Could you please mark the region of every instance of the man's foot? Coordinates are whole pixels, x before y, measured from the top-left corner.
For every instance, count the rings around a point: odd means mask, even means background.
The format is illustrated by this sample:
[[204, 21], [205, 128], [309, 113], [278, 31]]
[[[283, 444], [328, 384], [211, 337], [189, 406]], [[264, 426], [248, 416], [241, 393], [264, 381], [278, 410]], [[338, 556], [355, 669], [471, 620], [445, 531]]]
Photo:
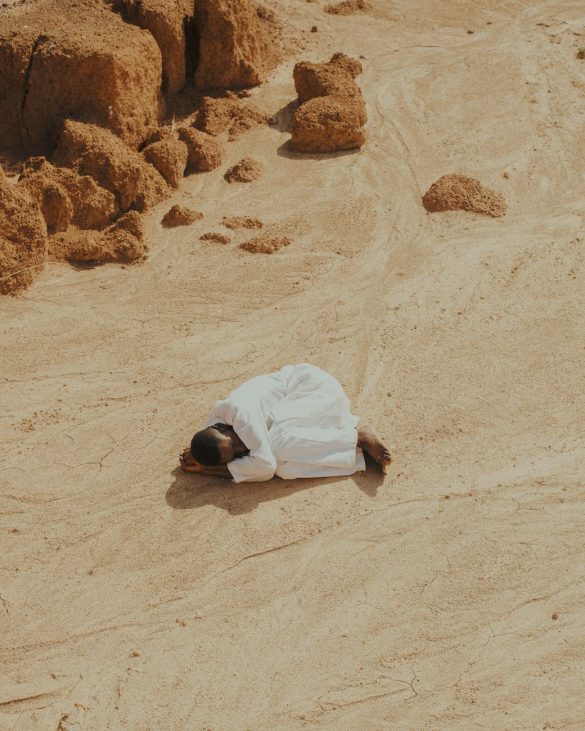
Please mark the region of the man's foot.
[[363, 426], [358, 429], [358, 437], [357, 446], [369, 454], [380, 466], [385, 475], [386, 471], [392, 460], [390, 452], [381, 441], [375, 430], [368, 426]]
[[186, 448], [183, 452], [179, 457], [180, 467], [185, 472], [193, 472], [197, 473], [202, 471], [202, 466], [193, 458], [191, 453], [190, 448]]

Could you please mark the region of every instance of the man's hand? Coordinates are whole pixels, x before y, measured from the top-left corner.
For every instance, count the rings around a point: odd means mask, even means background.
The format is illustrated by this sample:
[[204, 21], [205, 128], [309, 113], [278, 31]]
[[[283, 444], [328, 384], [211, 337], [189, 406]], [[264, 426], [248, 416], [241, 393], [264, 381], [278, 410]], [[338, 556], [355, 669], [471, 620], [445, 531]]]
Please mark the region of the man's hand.
[[205, 469], [205, 467], [199, 463], [192, 457], [191, 453], [190, 448], [186, 448], [183, 452], [179, 457], [180, 467], [184, 472], [203, 473]]
[[195, 473], [207, 476], [218, 477], [228, 479], [232, 479], [232, 475], [226, 465], [210, 466], [202, 465], [195, 460], [191, 453], [190, 448], [186, 448], [179, 457], [180, 467], [184, 472]]

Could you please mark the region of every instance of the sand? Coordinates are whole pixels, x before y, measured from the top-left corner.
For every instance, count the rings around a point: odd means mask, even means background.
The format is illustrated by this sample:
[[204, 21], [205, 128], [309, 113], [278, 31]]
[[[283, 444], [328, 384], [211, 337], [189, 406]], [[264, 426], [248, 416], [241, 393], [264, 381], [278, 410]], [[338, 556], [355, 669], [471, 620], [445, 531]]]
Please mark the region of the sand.
[[[1, 456], [0, 729], [50, 731], [67, 725], [92, 731], [365, 729], [578, 731], [585, 726], [584, 580], [583, 313], [585, 309], [585, 199], [583, 195], [585, 65], [575, 57], [585, 22], [582, 2], [568, 0], [467, 3], [375, 0], [371, 11], [346, 18], [322, 13], [322, 4], [273, 1], [269, 7], [308, 44], [254, 92], [254, 103], [272, 115], [294, 101], [293, 62], [328, 59], [334, 51], [365, 57], [359, 83], [368, 107], [367, 142], [359, 152], [313, 157], [287, 154], [288, 130], [261, 125], [227, 146], [224, 167], [185, 178], [179, 189], [144, 215], [150, 254], [146, 262], [126, 268], [113, 264], [81, 270], [51, 262], [30, 290], [0, 300], [0, 452]], [[236, 486], [177, 473], [177, 457], [214, 402], [248, 377], [306, 360], [335, 373], [353, 400], [353, 408], [395, 445], [395, 461], [385, 478], [372, 471], [349, 478]], [[274, 256], [250, 255], [232, 246], [202, 245], [190, 228], [162, 229], [159, 221], [173, 203], [201, 209], [210, 229], [227, 215], [244, 213], [279, 227], [272, 234], [295, 242]], [[433, 181], [456, 170], [505, 195], [509, 212], [496, 219], [457, 211], [429, 215], [420, 200]], [[249, 154], [262, 163], [265, 174], [252, 185], [226, 185], [223, 171]]]

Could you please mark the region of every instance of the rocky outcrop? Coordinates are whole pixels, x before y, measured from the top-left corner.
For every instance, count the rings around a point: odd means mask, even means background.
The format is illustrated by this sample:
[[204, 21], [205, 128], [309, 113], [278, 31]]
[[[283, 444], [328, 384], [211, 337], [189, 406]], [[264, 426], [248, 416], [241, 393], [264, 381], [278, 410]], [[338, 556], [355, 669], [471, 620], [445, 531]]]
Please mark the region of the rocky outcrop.
[[327, 153], [360, 148], [365, 142], [365, 132], [363, 128], [367, 120], [366, 108], [361, 92], [353, 78], [362, 71], [360, 62], [337, 52], [328, 63], [317, 63], [301, 62], [296, 64], [293, 73], [297, 93], [301, 104], [293, 115], [291, 131], [291, 148], [301, 152]]
[[215, 169], [220, 166], [224, 158], [224, 149], [220, 142], [206, 133], [191, 127], [183, 127], [178, 130], [180, 140], [184, 142], [188, 150], [188, 161], [187, 172], [207, 172]]
[[68, 120], [64, 123], [57, 148], [54, 155], [55, 162], [72, 168], [82, 175], [89, 175], [102, 187], [114, 194], [119, 209], [123, 212], [133, 209], [142, 212], [166, 198], [170, 193], [169, 187], [158, 171], [143, 158], [141, 154], [130, 148], [111, 132], [96, 126]]
[[195, 59], [196, 31], [194, 14], [195, 0], [114, 0], [113, 7], [126, 21], [149, 31], [156, 41], [162, 55], [163, 91], [170, 95], [175, 95], [184, 87], [187, 77], [187, 59], [191, 58], [194, 65]]
[[67, 232], [50, 237], [49, 252], [52, 259], [68, 261], [72, 263], [99, 264], [111, 262], [124, 263], [130, 263], [143, 259], [147, 252], [147, 247], [144, 241], [141, 217], [135, 212], [129, 212], [103, 231], [69, 229]]
[[50, 151], [63, 118], [73, 118], [106, 127], [131, 145], [137, 144], [146, 126], [156, 123], [164, 108], [160, 92], [162, 68], [161, 54], [153, 36], [127, 23], [100, 3], [77, 3], [73, 0], [47, 0], [3, 19], [0, 35], [0, 60], [2, 72], [0, 103], [1, 127], [5, 133], [4, 143], [34, 151]]
[[9, 182], [0, 168], [0, 294], [15, 294], [29, 286], [39, 275], [45, 265], [47, 246], [47, 231], [45, 221], [37, 204], [24, 190], [17, 188]]
[[291, 146], [296, 150], [302, 152], [328, 153], [359, 148], [365, 143], [365, 132], [363, 128], [366, 121], [365, 105], [360, 97], [347, 96], [343, 97], [331, 96], [315, 97], [299, 107], [293, 116]]
[[[39, 205], [46, 221], [49, 232], [64, 231], [69, 224], [85, 229], [93, 228], [101, 229], [108, 225], [118, 212], [118, 208], [114, 195], [96, 183], [94, 179], [87, 175], [80, 175], [71, 169], [54, 166], [43, 157], [34, 157], [26, 161], [18, 181], [18, 186], [26, 189]], [[64, 213], [60, 216], [61, 224], [57, 222], [55, 214], [50, 213], [56, 203], [50, 203], [56, 200], [63, 200], [60, 205]], [[55, 196], [54, 190], [60, 191], [59, 195]]]
[[196, 8], [199, 39], [199, 63], [195, 75], [195, 83], [198, 89], [222, 88], [233, 89], [250, 87], [256, 85], [262, 81], [267, 70], [273, 62], [273, 53], [266, 24], [271, 21], [259, 16], [257, 10], [250, 0], [197, 0]]
[[142, 154], [147, 162], [153, 165], [172, 188], [178, 188], [185, 172], [189, 156], [188, 149], [185, 143], [173, 136], [169, 136], [161, 140], [153, 143], [149, 145], [144, 149]]

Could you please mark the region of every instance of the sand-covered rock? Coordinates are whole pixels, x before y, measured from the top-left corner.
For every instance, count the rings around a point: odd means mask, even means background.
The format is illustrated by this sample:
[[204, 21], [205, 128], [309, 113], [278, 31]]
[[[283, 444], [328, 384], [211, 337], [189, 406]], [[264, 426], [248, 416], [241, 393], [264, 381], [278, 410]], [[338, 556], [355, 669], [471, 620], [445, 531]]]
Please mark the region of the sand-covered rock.
[[180, 205], [175, 205], [170, 208], [161, 221], [162, 225], [166, 228], [189, 225], [203, 218], [203, 214], [197, 211], [192, 210]]
[[245, 157], [236, 164], [227, 170], [224, 176], [225, 180], [230, 183], [235, 182], [247, 183], [252, 182], [260, 177], [262, 172], [262, 167], [260, 163], [251, 157]]
[[349, 71], [342, 65], [334, 63], [312, 63], [303, 61], [296, 64], [293, 71], [294, 83], [300, 102], [303, 103], [313, 98], [330, 95], [339, 96], [346, 96], [361, 95], [360, 90]]
[[208, 134], [192, 127], [182, 127], [178, 129], [179, 139], [187, 145], [188, 153], [188, 159], [187, 172], [207, 172], [215, 169], [222, 164], [224, 157], [224, 149], [221, 143]]
[[[104, 228], [117, 215], [118, 209], [114, 195], [109, 191], [102, 187], [90, 176], [82, 175], [68, 168], [54, 166], [43, 157], [32, 157], [25, 162], [17, 186], [26, 188], [39, 205], [46, 220], [49, 232], [66, 230], [69, 223], [81, 228]], [[55, 215], [50, 213], [58, 199], [63, 199], [60, 205], [63, 210], [61, 225], [55, 221]], [[65, 195], [61, 192], [57, 197], [54, 190], [64, 191]], [[50, 200], [56, 201], [51, 205]], [[65, 216], [67, 221], [65, 226]]]
[[141, 217], [134, 211], [130, 211], [103, 231], [70, 229], [66, 232], [50, 237], [49, 246], [49, 253], [52, 259], [64, 260], [74, 263], [98, 264], [111, 262], [124, 263], [129, 263], [141, 260], [146, 254], [148, 249], [143, 237], [143, 229]]
[[371, 9], [372, 5], [368, 0], [340, 0], [342, 2], [332, 3], [324, 7], [325, 12], [329, 14], [345, 16], [355, 14], [359, 12], [363, 12]]
[[45, 221], [37, 204], [25, 191], [10, 184], [0, 168], [0, 294], [14, 294], [30, 286], [43, 269], [46, 260], [47, 242], [47, 230]]
[[144, 148], [143, 153], [145, 160], [156, 168], [169, 185], [173, 188], [178, 188], [185, 172], [189, 156], [188, 150], [186, 144], [180, 140], [172, 136], [168, 136], [159, 141], [151, 144]]
[[204, 97], [201, 107], [198, 112], [196, 126], [203, 131], [213, 136], [217, 136], [223, 132], [228, 131], [230, 141], [236, 139], [244, 132], [267, 121], [266, 115], [238, 99], [224, 98]]
[[41, 151], [50, 150], [63, 118], [70, 117], [107, 127], [131, 145], [138, 143], [145, 127], [156, 122], [164, 109], [160, 92], [162, 63], [159, 49], [152, 35], [126, 23], [102, 3], [77, 3], [73, 0], [48, 1], [25, 6], [20, 12], [3, 17], [0, 32], [0, 60], [2, 71], [2, 85], [7, 92], [0, 94], [0, 126], [5, 136], [2, 142], [10, 146]]
[[127, 146], [117, 137], [109, 131], [96, 126], [67, 120], [64, 124], [54, 158], [56, 163], [71, 167], [81, 174], [90, 176], [102, 186], [114, 194], [120, 210], [126, 211], [132, 208], [142, 212], [167, 197], [170, 192], [168, 185], [155, 167], [146, 162], [141, 154]]
[[325, 153], [360, 148], [365, 142], [365, 132], [363, 127], [367, 119], [363, 98], [354, 96], [324, 96], [311, 99], [300, 106], [293, 115], [291, 147], [301, 152]]
[[261, 229], [263, 225], [262, 221], [258, 219], [250, 217], [238, 216], [240, 217], [224, 217], [222, 221], [222, 225], [232, 230], [241, 228], [252, 229]]
[[196, 86], [200, 89], [223, 88], [242, 88], [256, 85], [262, 81], [273, 56], [269, 35], [253, 3], [248, 0], [197, 0], [197, 17], [199, 40], [199, 63], [195, 75]]
[[240, 244], [239, 248], [250, 253], [255, 253], [272, 254], [287, 246], [291, 243], [290, 239], [286, 237], [277, 237], [261, 236], [252, 238]]
[[502, 194], [485, 187], [477, 179], [458, 174], [448, 174], [438, 179], [423, 196], [423, 205], [430, 212], [438, 212], [452, 210], [462, 210], [495, 217], [504, 216], [507, 210], [507, 204]]
[[208, 232], [203, 234], [199, 237], [201, 241], [206, 242], [216, 243], [224, 245], [230, 243], [231, 239], [228, 235], [216, 232]]
[[194, 16], [195, 4], [194, 0], [113, 0], [113, 8], [127, 21], [151, 32], [162, 54], [163, 90], [171, 96], [177, 93], [185, 86], [188, 58], [195, 62], [194, 53], [196, 39], [195, 20]]

